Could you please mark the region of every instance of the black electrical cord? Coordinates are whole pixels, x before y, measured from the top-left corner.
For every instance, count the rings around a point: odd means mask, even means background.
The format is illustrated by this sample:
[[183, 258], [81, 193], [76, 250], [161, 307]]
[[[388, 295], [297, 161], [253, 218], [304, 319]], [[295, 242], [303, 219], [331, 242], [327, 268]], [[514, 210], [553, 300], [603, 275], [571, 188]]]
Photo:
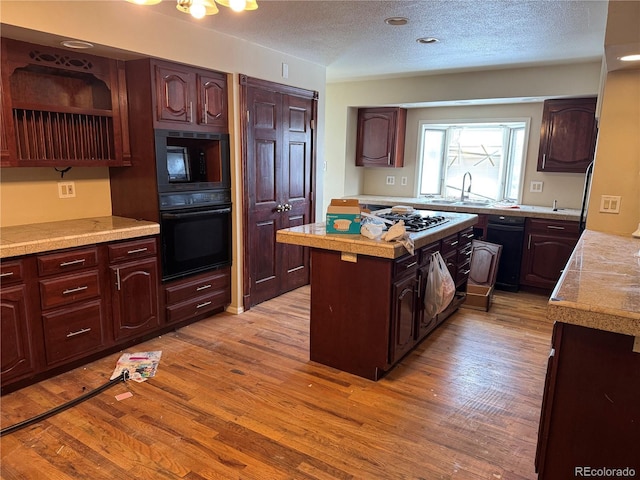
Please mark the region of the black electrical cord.
[[88, 392], [77, 398], [43, 413], [32, 418], [13, 425], [0, 430], [0, 437], [16, 431], [44, 420], [71, 407], [76, 405], [92, 397], [116, 384], [120, 382], [126, 382], [129, 378], [129, 374], [128, 370], [124, 370], [121, 375], [109, 381], [105, 384], [93, 390]]

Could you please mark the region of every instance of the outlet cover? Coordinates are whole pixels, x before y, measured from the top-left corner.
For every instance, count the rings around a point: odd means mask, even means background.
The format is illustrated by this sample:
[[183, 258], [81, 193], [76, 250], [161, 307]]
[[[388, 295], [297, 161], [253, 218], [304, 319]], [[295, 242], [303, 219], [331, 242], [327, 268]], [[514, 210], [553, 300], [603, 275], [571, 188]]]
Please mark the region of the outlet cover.
[[76, 196], [75, 183], [71, 181], [67, 181], [65, 182], [57, 182], [58, 186], [58, 194], [59, 198], [72, 198]]
[[402, 176], [401, 179], [401, 184], [402, 186], [406, 186], [408, 182], [408, 177], [404, 176]]
[[531, 181], [530, 186], [530, 192], [533, 193], [541, 193], [543, 190], [543, 182], [541, 181]]
[[386, 185], [395, 185], [395, 176], [387, 176], [386, 179]]
[[621, 196], [606, 195], [602, 195], [600, 205], [600, 213], [611, 213], [618, 214], [620, 209]]

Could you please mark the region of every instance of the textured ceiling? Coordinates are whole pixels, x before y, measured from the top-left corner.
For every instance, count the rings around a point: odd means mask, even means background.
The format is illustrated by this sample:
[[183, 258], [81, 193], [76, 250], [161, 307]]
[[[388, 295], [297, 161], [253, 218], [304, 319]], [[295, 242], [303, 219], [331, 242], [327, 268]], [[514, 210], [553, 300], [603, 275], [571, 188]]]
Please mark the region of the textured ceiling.
[[[598, 60], [603, 56], [608, 1], [548, 0], [438, 0], [300, 1], [258, 0], [259, 10], [237, 14], [221, 6], [219, 14], [195, 20], [177, 11], [173, 0], [167, 0], [156, 6], [135, 8], [155, 8], [161, 13], [191, 22], [326, 66], [328, 81], [416, 73], [442, 73], [447, 71], [485, 69]], [[401, 15], [409, 19], [408, 25], [394, 27], [384, 24], [384, 18]], [[437, 37], [438, 43], [426, 45], [416, 43], [418, 37]]]

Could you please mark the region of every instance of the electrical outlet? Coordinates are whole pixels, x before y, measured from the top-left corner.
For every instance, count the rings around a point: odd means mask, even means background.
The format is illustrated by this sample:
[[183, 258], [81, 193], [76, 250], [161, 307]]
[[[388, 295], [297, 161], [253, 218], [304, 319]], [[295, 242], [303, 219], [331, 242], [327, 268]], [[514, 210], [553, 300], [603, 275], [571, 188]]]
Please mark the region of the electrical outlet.
[[408, 177], [404, 176], [402, 176], [401, 179], [401, 184], [402, 186], [406, 186], [408, 182]]
[[533, 193], [541, 193], [543, 190], [543, 182], [541, 181], [531, 181], [530, 186], [530, 192]]
[[58, 194], [59, 198], [71, 198], [76, 196], [75, 183], [71, 181], [64, 182], [58, 182]]
[[395, 185], [395, 176], [387, 176], [386, 179], [386, 185]]
[[620, 209], [621, 196], [606, 195], [602, 195], [600, 205], [600, 212], [605, 213], [613, 213], [618, 214]]

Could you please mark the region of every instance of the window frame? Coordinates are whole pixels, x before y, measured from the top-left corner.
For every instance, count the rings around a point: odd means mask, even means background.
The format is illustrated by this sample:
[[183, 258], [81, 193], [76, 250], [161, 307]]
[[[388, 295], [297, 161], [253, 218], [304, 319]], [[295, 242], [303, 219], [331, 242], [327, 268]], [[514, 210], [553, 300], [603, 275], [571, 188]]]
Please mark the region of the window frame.
[[[445, 150], [449, 140], [446, 128], [458, 125], [462, 126], [467, 125], [488, 126], [505, 125], [519, 123], [524, 124], [524, 129], [521, 162], [519, 166], [520, 174], [518, 185], [518, 194], [516, 202], [521, 203], [523, 198], [530, 133], [531, 117], [509, 117], [507, 118], [449, 119], [423, 119], [418, 121], [418, 140], [417, 144], [414, 196], [420, 198], [429, 196], [420, 192], [422, 183], [424, 138], [423, 131], [430, 126], [439, 127], [445, 131], [444, 140]], [[500, 183], [500, 191], [504, 194], [508, 193], [507, 185], [512, 177], [515, 166], [513, 162], [504, 162]], [[442, 159], [440, 169], [439, 189], [442, 195], [445, 187], [444, 169], [445, 159]], [[513, 143], [509, 142], [509, 150], [513, 149]]]

